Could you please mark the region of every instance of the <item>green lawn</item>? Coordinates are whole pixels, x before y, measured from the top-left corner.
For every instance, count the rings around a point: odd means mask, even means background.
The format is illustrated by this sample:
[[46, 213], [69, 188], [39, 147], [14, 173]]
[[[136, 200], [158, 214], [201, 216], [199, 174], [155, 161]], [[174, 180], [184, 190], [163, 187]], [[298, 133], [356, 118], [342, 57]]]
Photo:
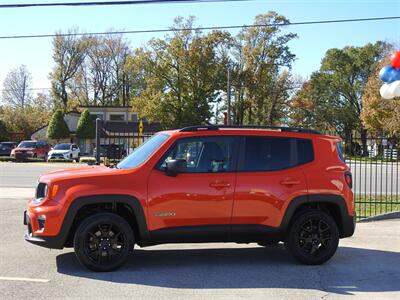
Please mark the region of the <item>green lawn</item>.
[[355, 205], [357, 214], [357, 218], [360, 219], [368, 217], [396, 211], [400, 211], [400, 195], [371, 195], [373, 196], [367, 195], [356, 195], [356, 203]]

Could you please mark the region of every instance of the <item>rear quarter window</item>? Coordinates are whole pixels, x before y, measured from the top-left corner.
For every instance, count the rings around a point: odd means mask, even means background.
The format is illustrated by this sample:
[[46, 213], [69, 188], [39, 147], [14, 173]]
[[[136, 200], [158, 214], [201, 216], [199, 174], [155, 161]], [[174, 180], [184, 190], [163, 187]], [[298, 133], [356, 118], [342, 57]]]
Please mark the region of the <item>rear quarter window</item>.
[[336, 145], [337, 152], [340, 159], [341, 160], [344, 162], [345, 162], [345, 158], [343, 154], [342, 148], [341, 147], [340, 142], [337, 142]]
[[310, 162], [314, 160], [314, 153], [313, 148], [312, 141], [308, 139], [297, 139], [297, 155], [298, 165], [303, 164]]

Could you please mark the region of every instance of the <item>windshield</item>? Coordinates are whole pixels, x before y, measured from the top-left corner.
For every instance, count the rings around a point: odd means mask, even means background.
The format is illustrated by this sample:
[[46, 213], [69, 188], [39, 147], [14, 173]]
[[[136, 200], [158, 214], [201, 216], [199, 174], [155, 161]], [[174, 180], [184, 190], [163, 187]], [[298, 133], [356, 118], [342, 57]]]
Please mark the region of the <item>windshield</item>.
[[13, 146], [13, 144], [12, 143], [2, 142], [4, 143], [0, 143], [2, 149], [3, 148], [12, 148]]
[[124, 169], [128, 169], [133, 168], [138, 166], [144, 162], [170, 137], [166, 134], [156, 134], [140, 146], [134, 150], [131, 154], [121, 161], [117, 166], [117, 168]]
[[37, 143], [32, 141], [23, 141], [25, 142], [21, 142], [18, 146], [20, 148], [36, 148]]
[[70, 149], [70, 145], [72, 144], [58, 144], [54, 146], [54, 150], [68, 150]]

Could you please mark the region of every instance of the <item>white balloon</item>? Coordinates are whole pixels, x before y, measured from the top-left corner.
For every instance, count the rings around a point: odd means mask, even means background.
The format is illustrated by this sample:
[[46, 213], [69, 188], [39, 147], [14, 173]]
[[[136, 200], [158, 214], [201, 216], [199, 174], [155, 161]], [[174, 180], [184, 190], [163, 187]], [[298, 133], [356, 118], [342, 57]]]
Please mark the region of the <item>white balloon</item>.
[[393, 98], [392, 94], [389, 89], [390, 89], [390, 88], [389, 84], [386, 83], [382, 85], [380, 89], [380, 94], [382, 98], [387, 99], [391, 99]]
[[391, 86], [392, 95], [395, 97], [400, 97], [400, 80], [397, 80], [390, 84]]

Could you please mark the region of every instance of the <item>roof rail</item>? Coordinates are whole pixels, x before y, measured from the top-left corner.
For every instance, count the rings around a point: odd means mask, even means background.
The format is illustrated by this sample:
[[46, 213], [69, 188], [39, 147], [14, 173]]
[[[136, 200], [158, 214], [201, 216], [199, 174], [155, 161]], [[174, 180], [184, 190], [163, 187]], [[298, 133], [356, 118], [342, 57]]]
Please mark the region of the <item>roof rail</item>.
[[222, 128], [230, 128], [235, 129], [233, 128], [255, 129], [264, 129], [279, 130], [282, 132], [295, 132], [302, 133], [317, 134], [321, 134], [320, 132], [312, 129], [293, 127], [272, 126], [256, 125], [197, 125], [195, 126], [191, 126], [183, 128], [178, 131], [183, 132], [204, 131], [213, 130], [218, 130]]
[[201, 131], [214, 130], [218, 130], [219, 128], [219, 126], [215, 125], [194, 125], [196, 126], [191, 126], [185, 127], [179, 130], [181, 132], [186, 132]]

